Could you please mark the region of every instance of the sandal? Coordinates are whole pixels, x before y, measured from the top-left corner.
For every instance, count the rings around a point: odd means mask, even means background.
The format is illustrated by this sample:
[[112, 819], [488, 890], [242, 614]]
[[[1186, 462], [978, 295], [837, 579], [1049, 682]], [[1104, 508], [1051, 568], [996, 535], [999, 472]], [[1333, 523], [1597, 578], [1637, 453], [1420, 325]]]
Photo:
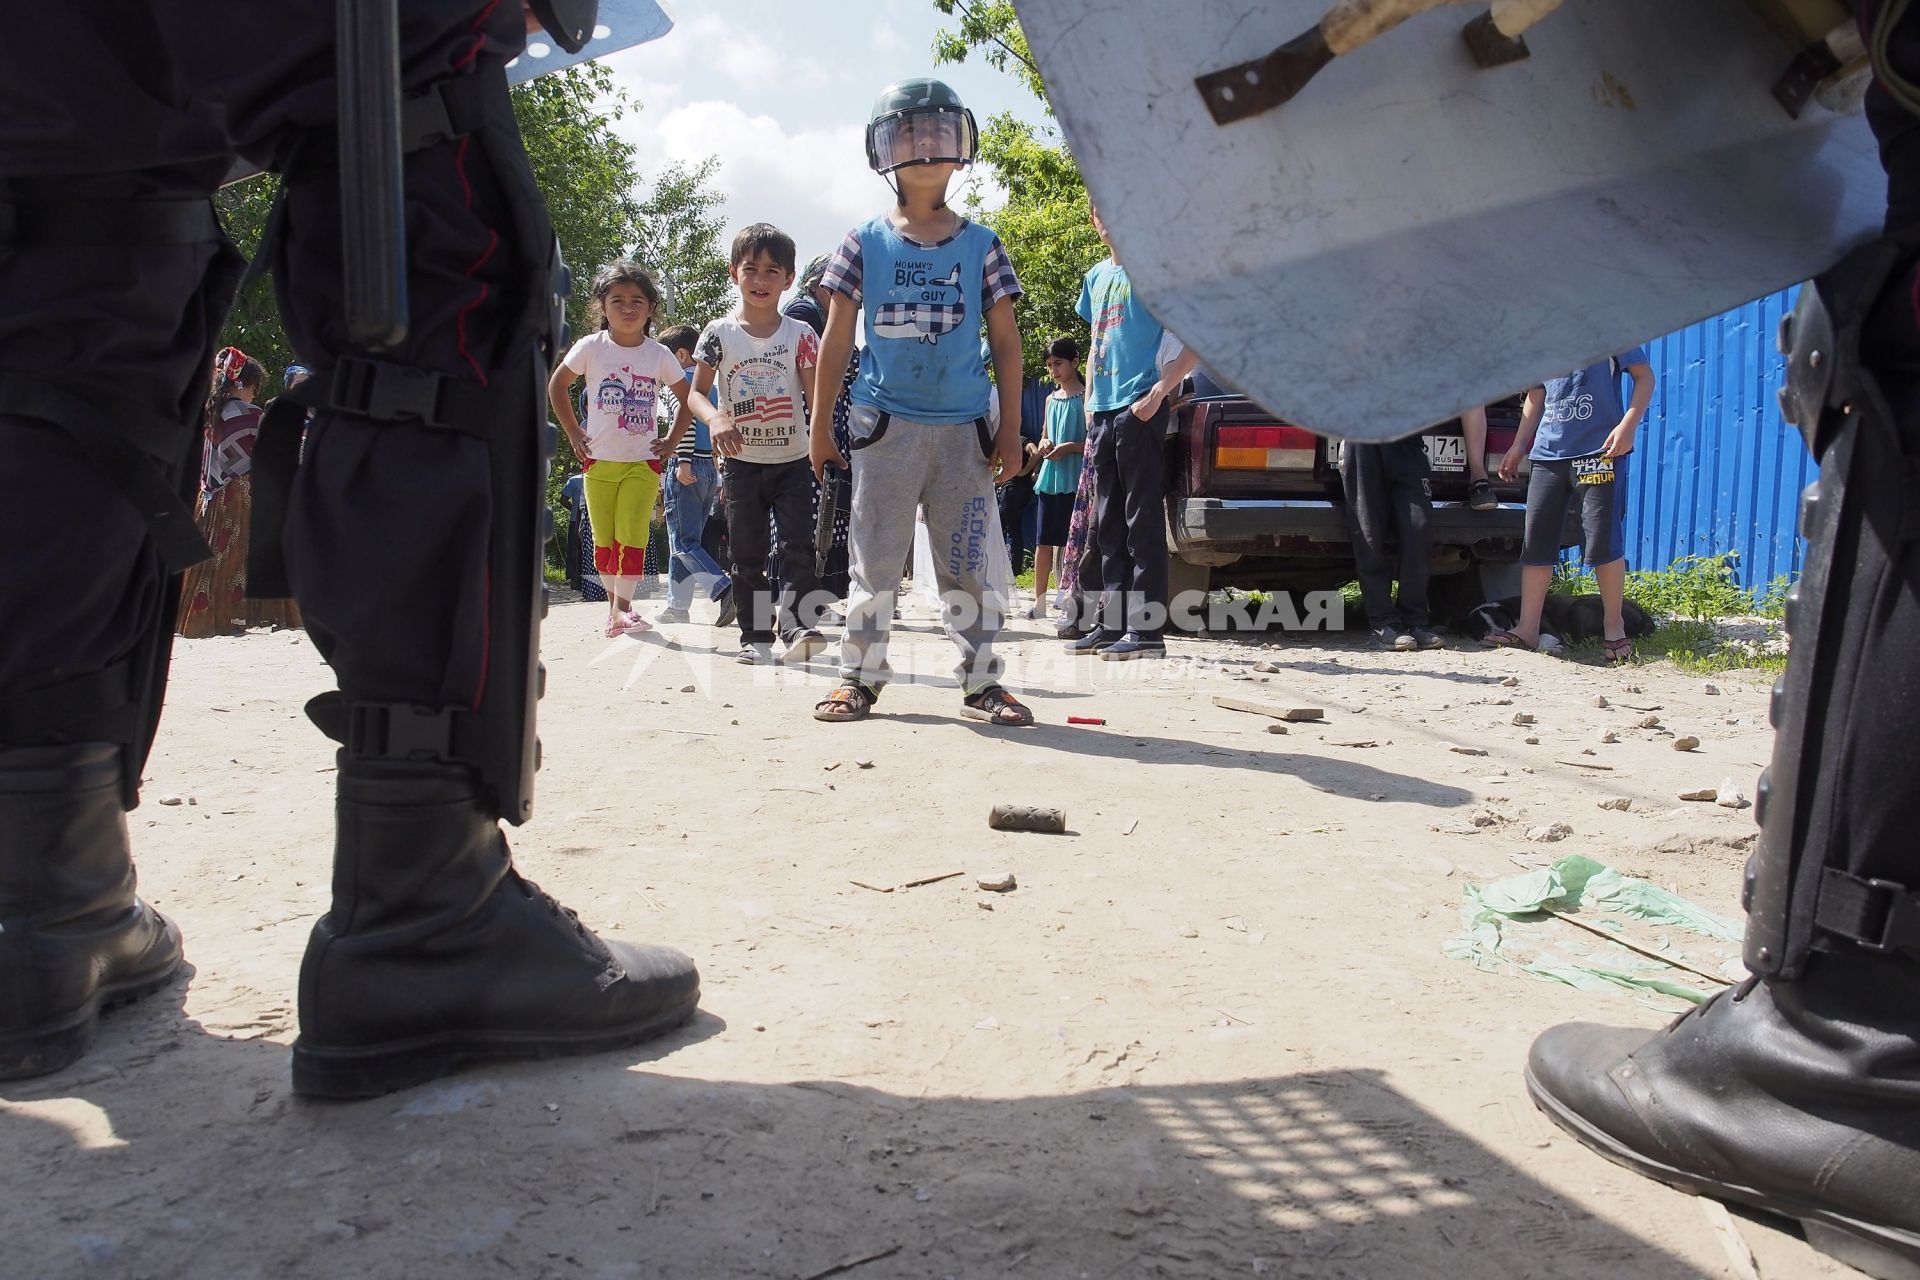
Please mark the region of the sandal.
[[1498, 505], [1496, 496], [1489, 478], [1479, 477], [1469, 481], [1467, 493], [1467, 504], [1471, 510], [1485, 511], [1494, 509]]
[[1611, 665], [1624, 663], [1632, 660], [1635, 655], [1631, 638], [1624, 636], [1616, 640], [1603, 640], [1603, 654], [1606, 662]]
[[1032, 711], [997, 684], [985, 688], [963, 699], [963, 714], [971, 718], [1006, 727], [1023, 727], [1032, 725], [1034, 721]]
[[1528, 650], [1534, 648], [1515, 633], [1509, 630], [1497, 630], [1488, 633], [1483, 642], [1495, 647]]
[[832, 689], [814, 708], [813, 715], [816, 720], [828, 722], [854, 721], [867, 717], [877, 697], [877, 691], [870, 689], [859, 681], [849, 679]]

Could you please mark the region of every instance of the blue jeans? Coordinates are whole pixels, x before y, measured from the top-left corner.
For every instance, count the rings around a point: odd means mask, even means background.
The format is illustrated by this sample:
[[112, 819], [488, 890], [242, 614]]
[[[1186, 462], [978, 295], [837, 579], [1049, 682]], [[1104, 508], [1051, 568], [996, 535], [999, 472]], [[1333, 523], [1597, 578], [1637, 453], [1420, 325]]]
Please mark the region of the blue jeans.
[[696, 480], [685, 486], [677, 480], [678, 459], [671, 463], [663, 477], [666, 487], [666, 514], [671, 558], [668, 574], [667, 607], [687, 609], [697, 580], [711, 599], [719, 600], [731, 586], [726, 572], [703, 547], [701, 539], [709, 509], [719, 486], [715, 462], [709, 458], [689, 459]]

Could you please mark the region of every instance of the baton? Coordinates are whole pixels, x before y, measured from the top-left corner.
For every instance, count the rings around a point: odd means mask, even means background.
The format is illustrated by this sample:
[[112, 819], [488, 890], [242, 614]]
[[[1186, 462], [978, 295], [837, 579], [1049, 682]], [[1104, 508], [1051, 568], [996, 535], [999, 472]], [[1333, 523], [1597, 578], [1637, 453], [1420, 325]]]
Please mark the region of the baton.
[[816, 578], [824, 578], [838, 509], [839, 483], [837, 468], [828, 463], [822, 465], [814, 537], [814, 563]]
[[338, 125], [345, 308], [349, 340], [357, 347], [380, 352], [398, 345], [407, 335], [408, 307], [400, 115], [398, 0], [336, 0]]

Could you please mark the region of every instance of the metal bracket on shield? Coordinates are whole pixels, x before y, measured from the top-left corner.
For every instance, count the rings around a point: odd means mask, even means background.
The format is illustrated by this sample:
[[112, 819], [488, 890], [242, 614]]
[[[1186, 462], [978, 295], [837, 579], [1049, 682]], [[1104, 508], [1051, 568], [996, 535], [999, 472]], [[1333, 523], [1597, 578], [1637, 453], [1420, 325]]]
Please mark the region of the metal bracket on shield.
[[[1255, 116], [1288, 102], [1336, 57], [1350, 53], [1415, 15], [1459, 0], [1338, 0], [1313, 28], [1262, 57], [1196, 77], [1195, 83], [1216, 123], [1224, 125]], [[1486, 69], [1530, 56], [1522, 34], [1561, 4], [1563, 0], [1495, 0], [1488, 10], [1466, 27], [1462, 34], [1477, 63]]]

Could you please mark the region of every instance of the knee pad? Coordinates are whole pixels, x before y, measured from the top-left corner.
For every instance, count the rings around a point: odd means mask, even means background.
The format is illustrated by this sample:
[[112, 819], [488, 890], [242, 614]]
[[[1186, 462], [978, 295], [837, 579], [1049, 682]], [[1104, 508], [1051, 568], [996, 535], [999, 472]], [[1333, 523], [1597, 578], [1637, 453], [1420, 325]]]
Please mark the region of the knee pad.
[[[532, 814], [533, 776], [539, 764], [535, 706], [544, 689], [544, 669], [538, 661], [538, 629], [547, 607], [542, 551], [552, 531], [545, 481], [556, 433], [545, 417], [545, 377], [568, 340], [562, 307], [571, 283], [514, 125], [503, 65], [485, 59], [467, 74], [442, 82], [403, 103], [403, 145], [409, 150], [457, 141], [477, 151], [508, 195], [511, 220], [501, 249], [524, 266], [523, 305], [485, 349], [507, 355], [485, 370], [485, 382], [357, 353], [308, 360], [315, 376], [278, 400], [262, 425], [254, 460], [254, 525], [249, 564], [250, 595], [289, 595], [283, 538], [306, 412], [379, 424], [384, 431], [459, 431], [487, 448], [491, 519], [486, 544], [486, 643], [482, 692], [474, 705], [430, 705], [382, 700], [350, 687], [312, 700], [308, 714], [356, 760], [453, 761], [476, 771], [488, 803], [509, 822], [522, 823]], [[293, 148], [296, 163], [330, 164], [325, 148]]]

